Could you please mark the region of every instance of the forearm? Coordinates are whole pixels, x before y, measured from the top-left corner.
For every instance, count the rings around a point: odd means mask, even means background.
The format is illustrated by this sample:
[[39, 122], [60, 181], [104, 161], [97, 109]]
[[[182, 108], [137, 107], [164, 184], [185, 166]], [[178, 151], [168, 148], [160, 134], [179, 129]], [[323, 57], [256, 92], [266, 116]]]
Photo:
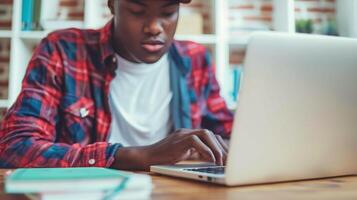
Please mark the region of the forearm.
[[114, 161], [115, 152], [120, 148], [119, 144], [112, 145], [105, 142], [90, 144], [82, 147], [80, 144], [72, 144], [72, 145], [61, 143], [53, 143], [35, 136], [37, 133], [24, 132], [14, 134], [9, 134], [9, 136], [1, 138], [0, 145], [1, 152], [0, 153], [0, 168], [16, 168], [23, 167], [21, 168], [52, 167], [110, 167]]

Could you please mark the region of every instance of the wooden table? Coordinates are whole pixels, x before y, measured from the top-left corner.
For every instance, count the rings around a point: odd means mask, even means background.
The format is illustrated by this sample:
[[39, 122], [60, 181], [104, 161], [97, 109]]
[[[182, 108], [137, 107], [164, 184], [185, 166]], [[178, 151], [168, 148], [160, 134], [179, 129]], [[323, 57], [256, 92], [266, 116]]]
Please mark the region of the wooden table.
[[[168, 177], [150, 173], [153, 179], [154, 187], [152, 197], [153, 200], [194, 200], [198, 199], [211, 200], [222, 200], [226, 199], [239, 200], [255, 200], [259, 199], [290, 200], [298, 199], [317, 200], [321, 199], [328, 200], [357, 200], [357, 176], [331, 178], [327, 179], [307, 181], [293, 182], [276, 184], [252, 186], [240, 187], [225, 187], [193, 181]], [[0, 187], [2, 188], [0, 194], [0, 200], [28, 200], [24, 195], [8, 195], [3, 192], [3, 176], [6, 170], [0, 170]]]

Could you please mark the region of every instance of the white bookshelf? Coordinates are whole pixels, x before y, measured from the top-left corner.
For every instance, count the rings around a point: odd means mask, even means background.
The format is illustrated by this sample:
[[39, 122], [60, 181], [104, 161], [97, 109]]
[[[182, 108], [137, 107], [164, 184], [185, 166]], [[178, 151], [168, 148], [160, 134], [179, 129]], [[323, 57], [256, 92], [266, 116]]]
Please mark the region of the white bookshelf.
[[217, 38], [215, 34], [205, 34], [203, 35], [177, 35], [176, 34], [175, 39], [180, 40], [190, 40], [198, 43], [210, 45], [211, 44], [216, 44], [217, 42]]
[[[228, 18], [229, 10], [229, 0], [211, 0], [213, 7], [212, 17], [213, 19], [213, 34], [195, 35], [177, 35], [175, 39], [186, 40], [190, 40], [207, 45], [213, 48], [215, 56], [215, 61], [217, 68], [217, 77], [223, 92], [226, 87], [224, 80], [229, 64], [229, 52], [232, 45], [240, 48], [244, 48], [248, 42], [251, 32], [242, 32], [232, 38], [229, 32], [229, 22]], [[0, 100], [0, 108], [9, 107], [16, 99], [21, 87], [21, 83], [29, 60], [32, 54], [33, 45], [38, 43], [44, 37], [48, 34], [48, 31], [21, 31], [21, 14], [22, 0], [14, 0], [12, 22], [12, 29], [7, 31], [0, 30], [0, 38], [7, 38], [11, 40], [10, 70], [9, 71], [9, 94], [8, 100]], [[357, 0], [337, 0], [337, 19], [339, 23], [339, 30], [344, 36], [357, 37]], [[294, 0], [272, 0], [274, 6], [273, 21], [273, 26], [274, 30], [291, 33], [295, 33], [295, 23]], [[97, 28], [103, 24], [100, 9], [100, 4], [101, 0], [85, 0], [84, 19], [84, 28]], [[42, 0], [45, 1], [52, 1], [50, 0]]]
[[6, 108], [8, 105], [8, 100], [0, 100], [0, 108]]
[[351, 37], [357, 38], [357, 1], [355, 0], [338, 0], [337, 3], [337, 13], [338, 29], [340, 33], [342, 36]]
[[4, 30], [0, 30], [0, 38], [11, 38], [12, 36], [12, 31]]
[[23, 39], [31, 40], [35, 41], [39, 41], [43, 38], [47, 36], [46, 35], [51, 31], [21, 31], [19, 35], [20, 38]]

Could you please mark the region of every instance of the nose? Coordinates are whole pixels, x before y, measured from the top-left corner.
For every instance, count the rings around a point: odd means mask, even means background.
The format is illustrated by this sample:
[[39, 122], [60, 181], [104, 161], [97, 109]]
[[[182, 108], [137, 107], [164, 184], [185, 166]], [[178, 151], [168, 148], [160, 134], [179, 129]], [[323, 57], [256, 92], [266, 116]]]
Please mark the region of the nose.
[[144, 28], [144, 33], [149, 35], [152, 36], [157, 36], [161, 34], [163, 32], [163, 28], [161, 23], [159, 19], [155, 18], [151, 19], [147, 19], [149, 20], [145, 23]]

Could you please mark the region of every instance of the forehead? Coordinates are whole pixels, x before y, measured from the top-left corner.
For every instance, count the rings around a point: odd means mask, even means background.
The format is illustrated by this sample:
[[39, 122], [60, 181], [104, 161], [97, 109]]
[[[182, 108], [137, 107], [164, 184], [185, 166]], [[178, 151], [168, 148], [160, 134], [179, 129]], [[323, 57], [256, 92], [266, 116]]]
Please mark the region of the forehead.
[[119, 0], [123, 3], [130, 4], [134, 4], [143, 6], [147, 7], [152, 6], [160, 6], [162, 7], [174, 5], [179, 5], [179, 0]]

